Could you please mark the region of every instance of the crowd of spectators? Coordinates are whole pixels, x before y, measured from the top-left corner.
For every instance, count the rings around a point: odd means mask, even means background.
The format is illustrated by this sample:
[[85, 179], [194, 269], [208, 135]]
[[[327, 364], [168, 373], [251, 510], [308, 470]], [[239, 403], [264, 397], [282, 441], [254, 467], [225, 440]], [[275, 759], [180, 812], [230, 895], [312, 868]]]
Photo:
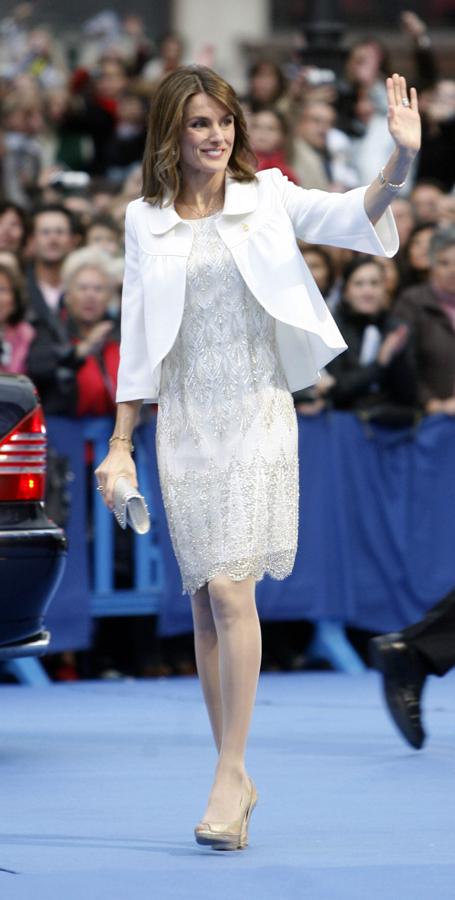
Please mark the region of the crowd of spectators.
[[[155, 45], [138, 15], [99, 14], [84, 25], [76, 60], [47, 29], [29, 24], [30, 4], [21, 3], [10, 17], [0, 21], [0, 371], [25, 372], [37, 383], [46, 413], [65, 416], [110, 415], [114, 409], [119, 340], [119, 319], [123, 265], [123, 229], [126, 204], [141, 194], [141, 167], [147, 112], [160, 79], [187, 60], [181, 36], [169, 33]], [[455, 80], [439, 70], [437, 56], [424, 23], [412, 12], [402, 14], [400, 23], [409, 45], [423, 121], [423, 145], [405, 189], [391, 203], [400, 236], [400, 251], [393, 260], [366, 257], [336, 248], [300, 245], [301, 251], [349, 344], [349, 350], [330, 365], [315, 388], [296, 394], [296, 408], [303, 415], [318, 415], [325, 409], [349, 410], [392, 426], [434, 413], [455, 414]], [[356, 41], [347, 52], [342, 75], [302, 63], [290, 53], [289, 60], [259, 57], [247, 73], [242, 103], [259, 169], [275, 166], [301, 187], [343, 192], [373, 179], [391, 152], [384, 79], [390, 68], [387, 51], [373, 36]]]

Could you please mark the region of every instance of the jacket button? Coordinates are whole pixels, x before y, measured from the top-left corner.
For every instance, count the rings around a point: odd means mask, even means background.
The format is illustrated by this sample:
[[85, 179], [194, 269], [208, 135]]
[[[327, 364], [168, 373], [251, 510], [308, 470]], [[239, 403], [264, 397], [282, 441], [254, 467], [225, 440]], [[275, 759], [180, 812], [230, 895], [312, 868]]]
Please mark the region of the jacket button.
[[244, 231], [248, 231], [249, 229], [249, 225], [247, 223], [243, 223], [242, 226], [242, 228]]

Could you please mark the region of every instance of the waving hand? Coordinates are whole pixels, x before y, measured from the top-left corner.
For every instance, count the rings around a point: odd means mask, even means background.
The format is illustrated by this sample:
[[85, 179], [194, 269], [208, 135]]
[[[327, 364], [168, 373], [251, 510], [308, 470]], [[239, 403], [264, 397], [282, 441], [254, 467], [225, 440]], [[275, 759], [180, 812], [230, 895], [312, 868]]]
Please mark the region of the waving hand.
[[415, 154], [420, 149], [421, 135], [421, 125], [418, 107], [417, 93], [414, 87], [410, 88], [410, 98], [408, 98], [406, 79], [398, 74], [386, 79], [388, 106], [388, 127], [398, 149], [410, 151]]

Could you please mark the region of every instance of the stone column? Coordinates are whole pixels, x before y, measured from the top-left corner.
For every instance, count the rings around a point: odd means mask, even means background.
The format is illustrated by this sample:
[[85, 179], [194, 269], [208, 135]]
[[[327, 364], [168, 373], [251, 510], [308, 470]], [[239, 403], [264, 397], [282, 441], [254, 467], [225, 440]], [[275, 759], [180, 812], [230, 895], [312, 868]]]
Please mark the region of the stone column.
[[[242, 41], [262, 41], [270, 34], [270, 0], [173, 0], [172, 28], [184, 37], [186, 45], [186, 62], [202, 62], [213, 66], [239, 90], [244, 89], [244, 63], [239, 47]], [[204, 52], [212, 45], [214, 50], [213, 64], [209, 53]]]

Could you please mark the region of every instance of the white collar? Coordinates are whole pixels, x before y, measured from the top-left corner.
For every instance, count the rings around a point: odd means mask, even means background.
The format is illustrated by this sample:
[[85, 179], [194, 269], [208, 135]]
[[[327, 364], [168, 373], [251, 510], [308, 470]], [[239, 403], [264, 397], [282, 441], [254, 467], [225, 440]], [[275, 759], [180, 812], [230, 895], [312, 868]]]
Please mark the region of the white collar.
[[[257, 207], [257, 191], [258, 183], [256, 179], [250, 182], [239, 182], [228, 175], [226, 182], [225, 202], [221, 215], [242, 215], [252, 212]], [[154, 234], [163, 234], [170, 230], [177, 224], [183, 221], [175, 209], [174, 204], [161, 207], [155, 205], [147, 204], [147, 216], [150, 229]]]

